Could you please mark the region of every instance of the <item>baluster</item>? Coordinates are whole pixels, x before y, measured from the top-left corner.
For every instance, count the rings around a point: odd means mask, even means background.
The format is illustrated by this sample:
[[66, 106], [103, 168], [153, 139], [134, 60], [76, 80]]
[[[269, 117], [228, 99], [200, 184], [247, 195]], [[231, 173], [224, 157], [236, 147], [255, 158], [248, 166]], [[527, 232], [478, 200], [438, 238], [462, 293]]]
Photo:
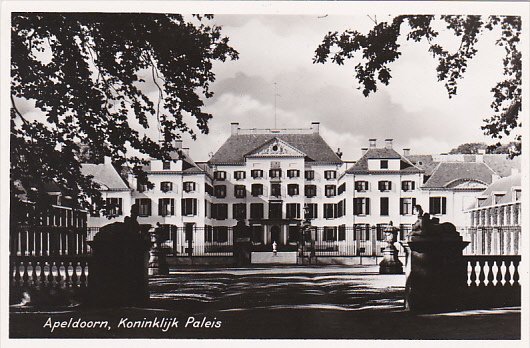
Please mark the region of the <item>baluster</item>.
[[477, 278], [476, 269], [476, 264], [477, 260], [476, 259], [472, 259], [468, 261], [471, 265], [471, 269], [470, 278], [469, 276], [471, 283], [468, 285], [471, 287], [475, 287], [477, 286], [476, 282]]
[[26, 286], [28, 285], [29, 276], [28, 271], [28, 261], [24, 260], [22, 263], [24, 271], [23, 272], [22, 281], [23, 279], [23, 285]]
[[48, 280], [48, 285], [52, 288], [54, 287], [54, 283], [55, 279], [53, 273], [53, 269], [55, 265], [55, 262], [51, 260], [49, 262], [49, 269], [47, 278]]
[[505, 274], [505, 282], [504, 287], [511, 287], [511, 276], [510, 267], [512, 262], [508, 259], [509, 260], [505, 260], [506, 271]]
[[73, 267], [72, 278], [71, 276], [72, 287], [77, 287], [78, 285], [78, 279], [79, 281], [77, 274], [77, 269], [78, 263], [77, 261], [73, 261], [72, 263]]
[[85, 268], [87, 264], [86, 261], [82, 260], [80, 261], [81, 269], [80, 282], [80, 286], [81, 288], [85, 288], [87, 284], [87, 277], [85, 273]]
[[61, 268], [63, 267], [63, 261], [56, 261], [57, 267], [56, 282], [57, 280], [57, 288], [61, 288], [63, 284], [63, 279], [62, 272]]
[[477, 286], [481, 287], [485, 286], [485, 271], [484, 273], [485, 261], [483, 260], [478, 260], [478, 263], [480, 268], [479, 275], [478, 280], [479, 278], [479, 285]]
[[42, 260], [39, 262], [40, 268], [40, 283], [43, 288], [46, 284], [46, 279], [45, 270], [46, 262]]
[[496, 282], [495, 286], [498, 287], [502, 287], [502, 281], [503, 277], [502, 272], [501, 266], [502, 268], [502, 260], [497, 260], [496, 263], [497, 267], [496, 278]]
[[21, 276], [20, 273], [20, 262], [17, 258], [14, 263], [15, 267], [15, 272], [14, 277], [15, 283], [17, 286], [20, 285]]
[[488, 282], [487, 286], [489, 287], [493, 287], [494, 274], [493, 273], [493, 267], [495, 262], [494, 259], [490, 259], [486, 261], [486, 262], [488, 266], [488, 273], [487, 278]]
[[518, 259], [514, 259], [513, 261], [514, 269], [513, 278], [512, 278], [514, 282], [513, 281], [513, 286], [519, 287], [520, 285], [519, 280], [520, 278], [518, 270], [519, 265], [520, 261]]
[[30, 261], [32, 269], [31, 274], [31, 281], [32, 285], [36, 286], [38, 283], [37, 271], [36, 270], [38, 261], [34, 260], [34, 259]]

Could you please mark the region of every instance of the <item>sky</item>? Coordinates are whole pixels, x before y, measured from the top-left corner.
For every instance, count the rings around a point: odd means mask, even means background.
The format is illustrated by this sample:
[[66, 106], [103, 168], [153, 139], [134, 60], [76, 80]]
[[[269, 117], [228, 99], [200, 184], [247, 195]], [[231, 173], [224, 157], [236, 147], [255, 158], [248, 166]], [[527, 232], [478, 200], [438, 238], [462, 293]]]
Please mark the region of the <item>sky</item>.
[[[341, 148], [344, 160], [357, 160], [361, 154], [361, 148], [368, 146], [368, 138], [377, 138], [381, 145], [386, 137], [394, 139], [394, 149], [411, 148], [412, 154], [444, 153], [460, 144], [473, 141], [491, 143], [493, 139], [484, 135], [481, 127], [484, 118], [490, 115], [491, 89], [502, 75], [502, 48], [493, 45], [495, 38], [489, 32], [483, 35], [478, 45], [479, 53], [470, 63], [464, 79], [460, 81], [457, 96], [450, 99], [443, 84], [436, 78], [436, 60], [428, 53], [426, 44], [400, 40], [402, 57], [390, 65], [393, 77], [388, 86], [380, 85], [378, 91], [368, 97], [363, 96], [353, 75], [354, 60], [342, 66], [334, 64], [313, 64], [314, 51], [328, 32], [353, 29], [366, 33], [374, 24], [367, 15], [345, 16], [241, 15], [216, 15], [215, 20], [240, 55], [239, 60], [215, 64], [216, 81], [212, 86], [215, 96], [206, 102], [206, 110], [213, 115], [208, 136], [199, 136], [195, 143], [185, 141], [185, 146], [190, 146], [192, 158], [205, 161], [230, 135], [230, 122], [239, 122], [241, 128], [274, 128], [275, 103], [274, 98], [276, 84], [278, 93], [276, 111], [278, 128], [306, 128], [314, 121], [320, 122], [322, 135], [333, 149]], [[451, 34], [442, 32], [439, 41], [451, 48], [457, 44]], [[377, 18], [382, 21], [389, 18]]]
[[[229, 136], [231, 122], [239, 122], [241, 128], [274, 128], [276, 114], [277, 128], [309, 128], [312, 122], [319, 121], [322, 136], [334, 150], [341, 148], [344, 160], [357, 160], [361, 155], [361, 147], [367, 147], [369, 138], [377, 138], [381, 146], [386, 138], [394, 138], [394, 149], [410, 148], [412, 154], [444, 153], [463, 143], [470, 142], [493, 143], [493, 139], [484, 135], [480, 127], [492, 112], [489, 106], [492, 101], [491, 88], [502, 78], [502, 65], [503, 49], [495, 45], [495, 32], [485, 32], [479, 39], [477, 56], [470, 61], [464, 79], [459, 81], [458, 94], [450, 99], [443, 83], [436, 80], [436, 60], [429, 54], [426, 42], [415, 43], [400, 39], [402, 57], [389, 65], [393, 77], [388, 86], [379, 84], [377, 93], [364, 97], [354, 77], [354, 66], [359, 61], [347, 61], [342, 67], [332, 63], [313, 64], [314, 51], [328, 32], [352, 29], [365, 33], [374, 26], [373, 17], [365, 14], [348, 15], [216, 15], [213, 22], [221, 26], [223, 35], [228, 36], [231, 44], [239, 53], [239, 60], [214, 63], [213, 69], [217, 80], [210, 86], [215, 96], [205, 100], [205, 110], [214, 116], [209, 125], [210, 133], [206, 135], [199, 134], [196, 141], [184, 137], [184, 146], [190, 148], [191, 157], [197, 161], [207, 161]], [[451, 33], [439, 27], [440, 34], [439, 41], [445, 48], [456, 49], [459, 43]], [[24, 103], [20, 108], [24, 114], [39, 116], [32, 103]], [[159, 94], [153, 83], [143, 90], [154, 101]], [[157, 138], [156, 126], [147, 133]], [[389, 16], [376, 18], [379, 22], [393, 19]]]

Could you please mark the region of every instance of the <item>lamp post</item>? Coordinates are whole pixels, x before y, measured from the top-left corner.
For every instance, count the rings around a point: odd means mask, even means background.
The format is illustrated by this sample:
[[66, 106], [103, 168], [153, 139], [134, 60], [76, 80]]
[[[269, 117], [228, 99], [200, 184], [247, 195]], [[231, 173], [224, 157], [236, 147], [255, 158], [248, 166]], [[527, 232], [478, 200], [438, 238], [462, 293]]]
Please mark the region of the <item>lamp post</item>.
[[389, 224], [384, 230], [386, 246], [383, 250], [383, 259], [380, 263], [379, 274], [403, 274], [403, 265], [398, 257], [398, 251], [394, 245], [397, 239], [399, 228], [394, 227], [391, 220]]
[[309, 216], [309, 208], [307, 203], [306, 203], [303, 208], [304, 212], [304, 220], [301, 225], [300, 228], [301, 234], [300, 232], [299, 241], [299, 256], [303, 258], [301, 259], [303, 260], [305, 248], [305, 241], [309, 238], [311, 238], [311, 229], [310, 231], [311, 224]]

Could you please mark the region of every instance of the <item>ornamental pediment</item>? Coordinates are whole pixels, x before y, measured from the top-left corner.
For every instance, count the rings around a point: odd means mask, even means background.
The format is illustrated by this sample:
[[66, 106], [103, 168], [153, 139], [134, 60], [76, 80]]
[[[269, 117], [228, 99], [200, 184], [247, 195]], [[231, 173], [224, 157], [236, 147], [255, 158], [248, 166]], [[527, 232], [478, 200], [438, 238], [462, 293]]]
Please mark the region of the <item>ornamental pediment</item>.
[[304, 157], [307, 155], [293, 146], [286, 142], [278, 138], [274, 138], [255, 149], [247, 153], [245, 157]]

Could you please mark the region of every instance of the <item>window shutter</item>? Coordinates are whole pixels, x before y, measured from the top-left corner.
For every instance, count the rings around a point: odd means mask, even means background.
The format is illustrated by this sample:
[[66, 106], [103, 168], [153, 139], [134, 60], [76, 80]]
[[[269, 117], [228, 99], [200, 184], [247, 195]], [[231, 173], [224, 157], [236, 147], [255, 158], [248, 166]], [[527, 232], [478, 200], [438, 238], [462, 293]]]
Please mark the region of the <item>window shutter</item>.
[[413, 181], [411, 181], [411, 189], [414, 190], [415, 190], [415, 182]]
[[416, 205], [416, 198], [412, 198], [412, 207], [411, 214], [415, 213], [414, 212], [414, 208]]
[[441, 202], [442, 200], [441, 204], [442, 202], [441, 212], [442, 214], [446, 214], [446, 197], [442, 197]]
[[406, 186], [407, 182], [406, 181], [402, 181], [401, 186], [402, 191], [406, 191]]
[[366, 198], [366, 215], [370, 215], [370, 198]]
[[402, 198], [400, 198], [400, 215], [404, 215], [404, 199]]
[[181, 199], [181, 215], [184, 216], [186, 215], [186, 203], [185, 199]]
[[118, 215], [122, 215], [122, 198], [118, 198]]
[[378, 189], [381, 191], [383, 191], [383, 183], [384, 182], [380, 181], [378, 183]]
[[164, 215], [161, 213], [163, 213], [162, 211], [163, 203], [163, 199], [159, 199], [158, 202], [158, 215], [160, 216]]
[[392, 189], [392, 182], [390, 181], [388, 181], [388, 190], [391, 191]]

